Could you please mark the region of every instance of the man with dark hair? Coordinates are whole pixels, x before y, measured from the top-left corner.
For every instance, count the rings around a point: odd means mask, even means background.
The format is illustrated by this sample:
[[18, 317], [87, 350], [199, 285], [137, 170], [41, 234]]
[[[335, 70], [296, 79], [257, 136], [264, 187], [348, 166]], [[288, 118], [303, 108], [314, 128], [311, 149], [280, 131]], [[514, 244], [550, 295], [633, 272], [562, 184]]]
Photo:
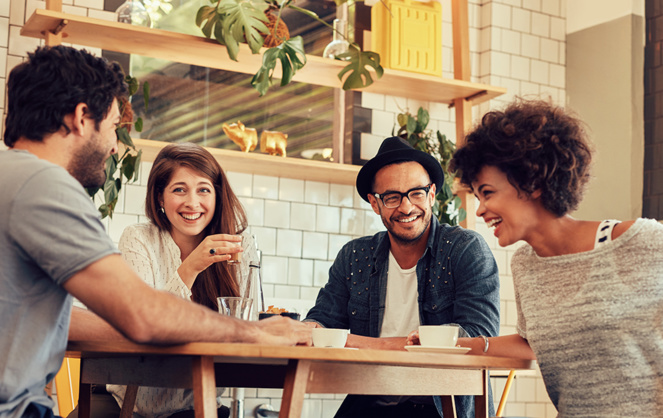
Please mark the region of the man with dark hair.
[[[317, 326], [333, 328], [350, 328], [347, 346], [383, 349], [403, 349], [409, 333], [422, 325], [456, 324], [460, 326], [460, 337], [497, 336], [499, 329], [499, 278], [496, 264], [490, 250], [480, 235], [473, 231], [440, 223], [431, 213], [436, 191], [443, 186], [444, 174], [438, 161], [428, 154], [413, 148], [401, 138], [393, 137], [384, 140], [376, 156], [365, 164], [359, 172], [356, 183], [357, 191], [381, 218], [388, 231], [351, 241], [342, 248], [330, 269], [328, 282], [320, 291], [315, 305], [304, 320]], [[441, 406], [430, 397], [386, 397], [349, 395], [335, 416], [344, 417], [440, 417]], [[474, 405], [472, 397], [455, 397], [458, 417], [474, 417]]]
[[[143, 343], [181, 343], [195, 341], [258, 342], [284, 345], [310, 342], [310, 328], [286, 318], [251, 323], [237, 320], [146, 285], [122, 259], [102, 226], [98, 213], [82, 186], [101, 186], [105, 180], [105, 160], [117, 150], [116, 124], [121, 120], [117, 102], [127, 91], [119, 66], [72, 48], [60, 46], [39, 48], [9, 74], [6, 126], [4, 140], [11, 150], [0, 152], [0, 278], [0, 354], [0, 417], [52, 417], [52, 402], [43, 389], [57, 372], [63, 359], [69, 333], [73, 339], [126, 338]], [[83, 302], [92, 312], [72, 308], [72, 295]]]

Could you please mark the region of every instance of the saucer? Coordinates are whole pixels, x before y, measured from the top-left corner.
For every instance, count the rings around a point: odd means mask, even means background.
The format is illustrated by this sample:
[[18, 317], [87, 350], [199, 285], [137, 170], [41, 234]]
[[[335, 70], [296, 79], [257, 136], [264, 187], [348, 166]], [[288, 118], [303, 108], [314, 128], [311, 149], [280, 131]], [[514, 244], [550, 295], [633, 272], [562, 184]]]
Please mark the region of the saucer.
[[447, 354], [464, 354], [471, 350], [471, 348], [465, 347], [438, 347], [430, 346], [413, 345], [404, 347], [407, 351], [414, 352], [436, 353]]

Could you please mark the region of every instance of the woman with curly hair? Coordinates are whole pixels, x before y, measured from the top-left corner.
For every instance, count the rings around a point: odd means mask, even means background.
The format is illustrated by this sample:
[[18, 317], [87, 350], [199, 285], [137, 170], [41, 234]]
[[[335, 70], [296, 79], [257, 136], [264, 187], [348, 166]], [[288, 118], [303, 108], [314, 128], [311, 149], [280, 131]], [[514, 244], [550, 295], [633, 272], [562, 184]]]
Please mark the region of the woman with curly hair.
[[568, 214], [577, 208], [590, 175], [592, 149], [581, 121], [563, 109], [545, 102], [518, 99], [501, 111], [489, 111], [466, 139], [466, 144], [455, 153], [451, 166], [460, 173], [462, 183], [470, 187], [479, 201], [477, 213], [493, 231], [501, 247], [521, 241], [526, 243], [514, 253], [511, 264], [517, 307], [517, 334], [488, 338], [459, 339], [459, 344], [473, 348], [471, 353], [537, 359], [548, 393], [560, 416], [627, 416], [650, 417], [663, 415], [663, 226], [650, 219], [592, 221], [575, 219]]

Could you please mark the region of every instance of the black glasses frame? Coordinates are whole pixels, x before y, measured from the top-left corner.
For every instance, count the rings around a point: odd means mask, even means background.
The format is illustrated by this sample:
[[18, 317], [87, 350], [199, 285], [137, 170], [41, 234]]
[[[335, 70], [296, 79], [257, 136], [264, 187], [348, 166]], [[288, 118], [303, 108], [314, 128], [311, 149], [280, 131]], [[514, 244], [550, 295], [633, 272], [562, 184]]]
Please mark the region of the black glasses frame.
[[[375, 193], [373, 194], [376, 198], [380, 200], [385, 207], [391, 209], [399, 207], [402, 203], [403, 197], [407, 197], [410, 203], [414, 204], [411, 200], [409, 195], [413, 192], [418, 191], [424, 191], [427, 196], [433, 184], [432, 182], [426, 186], [412, 188], [405, 192], [391, 191], [381, 194]], [[396, 194], [400, 195], [400, 199], [398, 205], [390, 207], [387, 206], [384, 201], [384, 197], [390, 195], [394, 195]]]

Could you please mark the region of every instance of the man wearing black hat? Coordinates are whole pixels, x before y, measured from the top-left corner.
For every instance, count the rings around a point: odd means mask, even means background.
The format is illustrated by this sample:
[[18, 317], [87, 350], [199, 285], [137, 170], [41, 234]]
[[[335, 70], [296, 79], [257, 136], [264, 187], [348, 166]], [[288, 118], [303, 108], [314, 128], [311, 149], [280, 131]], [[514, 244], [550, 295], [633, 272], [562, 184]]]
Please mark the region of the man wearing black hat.
[[[444, 174], [439, 162], [427, 153], [414, 149], [404, 139], [393, 137], [384, 140], [376, 156], [362, 167], [356, 181], [357, 191], [381, 218], [387, 230], [376, 235], [353, 240], [342, 248], [330, 269], [329, 281], [320, 291], [315, 304], [304, 320], [315, 326], [351, 329], [346, 346], [381, 349], [404, 349], [408, 333], [421, 325], [459, 324], [461, 337], [496, 336], [499, 331], [499, 280], [497, 267], [491, 251], [481, 236], [476, 232], [439, 223], [431, 214], [436, 192], [443, 186]], [[432, 397], [396, 397], [348, 395], [335, 417], [440, 417]], [[455, 400], [458, 417], [474, 417], [473, 397], [456, 396]], [[494, 414], [490, 401], [490, 415]]]

